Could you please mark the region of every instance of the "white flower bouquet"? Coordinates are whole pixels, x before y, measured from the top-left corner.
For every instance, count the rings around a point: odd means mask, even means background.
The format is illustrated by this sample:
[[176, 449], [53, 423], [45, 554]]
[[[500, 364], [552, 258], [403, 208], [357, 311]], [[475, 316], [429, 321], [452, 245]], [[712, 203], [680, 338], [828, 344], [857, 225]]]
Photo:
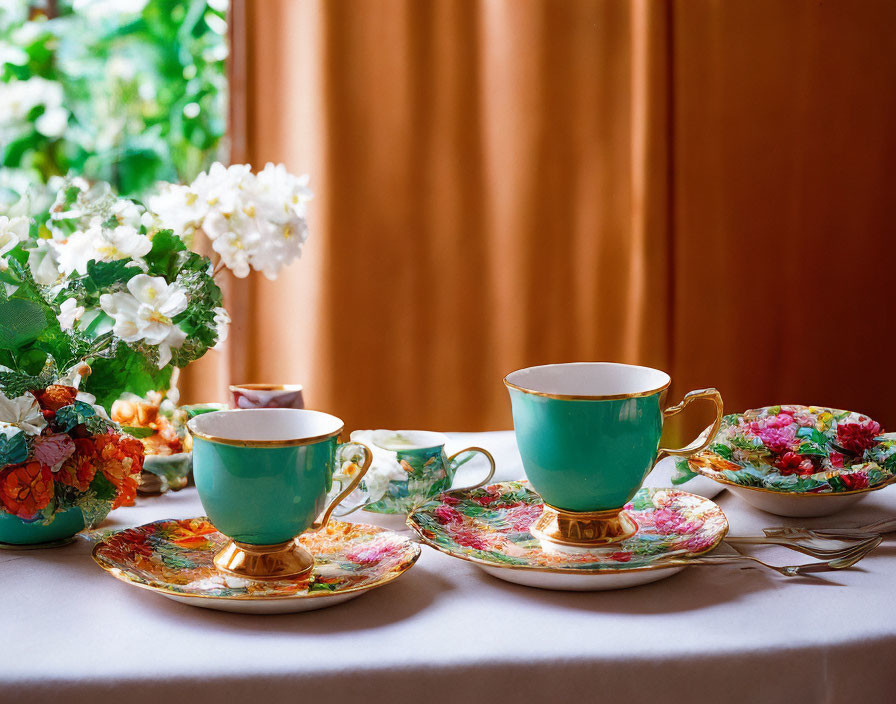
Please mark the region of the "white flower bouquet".
[[[14, 371], [0, 373], [0, 391], [7, 373], [28, 388], [21, 375], [35, 377], [49, 369], [75, 383], [77, 364], [87, 361], [92, 372], [82, 385], [106, 409], [125, 392], [140, 395], [167, 388], [174, 368], [185, 366], [225, 339], [229, 320], [214, 275], [227, 267], [240, 278], [255, 269], [274, 279], [284, 266], [298, 257], [308, 234], [306, 211], [311, 196], [306, 177], [291, 176], [282, 165], [269, 164], [255, 175], [247, 164], [225, 167], [218, 162], [188, 185], [160, 184], [158, 194], [148, 199], [148, 208], [135, 201], [114, 197], [107, 184], [90, 185], [78, 179], [66, 183], [48, 212], [30, 213], [27, 197], [0, 218], [0, 363]], [[200, 230], [211, 240], [217, 263], [190, 250]]]
[[149, 198], [148, 207], [157, 219], [157, 226], [180, 233], [190, 246], [196, 232], [201, 230], [209, 239], [219, 258], [219, 266], [227, 267], [239, 278], [247, 277], [252, 269], [263, 272], [268, 279], [274, 279], [282, 268], [300, 256], [302, 247], [308, 236], [307, 205], [312, 197], [307, 176], [296, 177], [287, 172], [284, 166], [268, 163], [262, 171], [254, 175], [247, 164], [227, 167], [215, 162], [208, 171], [201, 174], [188, 186], [169, 184], [163, 186], [159, 194]]

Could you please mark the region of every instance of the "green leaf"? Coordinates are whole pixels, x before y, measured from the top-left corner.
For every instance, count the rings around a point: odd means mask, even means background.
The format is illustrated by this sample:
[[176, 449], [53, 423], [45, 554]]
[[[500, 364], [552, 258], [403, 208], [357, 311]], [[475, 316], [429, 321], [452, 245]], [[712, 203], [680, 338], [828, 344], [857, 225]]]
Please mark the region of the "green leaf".
[[804, 442], [799, 447], [798, 454], [803, 455], [808, 455], [824, 457], [828, 457], [828, 452], [824, 447], [820, 447], [814, 443]]
[[671, 480], [673, 485], [675, 486], [686, 483], [698, 475], [698, 473], [692, 471], [686, 458], [679, 458], [675, 460], [675, 472], [672, 476]]
[[148, 266], [150, 274], [163, 276], [168, 280], [173, 280], [181, 267], [185, 258], [180, 253], [186, 250], [185, 243], [170, 230], [161, 230], [153, 235], [152, 242], [152, 247], [149, 253], [143, 257]]
[[308, 592], [321, 592], [325, 591], [330, 592], [334, 592], [338, 589], [339, 585], [337, 584], [330, 584], [319, 582], [313, 582], [308, 588]]
[[[15, 398], [29, 391], [41, 391], [56, 380], [58, 373], [56, 366], [53, 360], [38, 352], [40, 359], [40, 366], [38, 374], [31, 374], [22, 369], [8, 372], [0, 372], [0, 389], [9, 398]], [[21, 362], [21, 358], [17, 361]]]
[[21, 431], [11, 436], [0, 435], [0, 467], [10, 464], [15, 464], [26, 461], [30, 452], [25, 433]]
[[140, 273], [140, 269], [135, 266], [128, 266], [130, 259], [125, 259], [109, 262], [102, 262], [91, 260], [87, 263], [87, 274], [82, 279], [86, 290], [93, 293], [107, 289], [117, 283], [125, 284], [134, 276]]
[[91, 375], [84, 380], [84, 387], [86, 391], [96, 396], [97, 403], [110, 412], [112, 403], [128, 391], [142, 397], [148, 392], [168, 388], [172, 371], [171, 365], [159, 371], [155, 362], [122, 342], [116, 346], [114, 355], [107, 358], [96, 358], [91, 360]]
[[710, 450], [725, 459], [730, 460], [732, 456], [732, 452], [731, 448], [726, 445], [719, 443], [711, 445]]
[[803, 427], [796, 432], [797, 437], [806, 439], [822, 447], [824, 447], [829, 442], [829, 438], [815, 428]]
[[156, 431], [152, 428], [129, 426], [121, 426], [122, 431], [136, 438], [141, 439], [151, 436]]
[[0, 302], [0, 348], [16, 350], [38, 338], [47, 326], [46, 308], [36, 301], [15, 297]]
[[80, 401], [76, 401], [72, 404], [61, 408], [55, 413], [54, 425], [62, 432], [69, 432], [78, 425], [84, 425], [86, 430], [92, 434], [102, 434], [117, 426], [99, 416], [91, 405]]
[[111, 501], [115, 499], [117, 492], [115, 485], [110, 482], [101, 471], [97, 471], [91, 483], [89, 488], [95, 495], [97, 499]]

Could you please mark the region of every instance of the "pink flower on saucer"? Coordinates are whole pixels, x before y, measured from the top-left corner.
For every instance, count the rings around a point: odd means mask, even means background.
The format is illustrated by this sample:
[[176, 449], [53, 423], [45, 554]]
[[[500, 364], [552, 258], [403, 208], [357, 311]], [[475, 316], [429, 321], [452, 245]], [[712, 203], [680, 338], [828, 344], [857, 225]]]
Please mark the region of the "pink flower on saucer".
[[459, 524], [463, 522], [463, 516], [455, 509], [449, 506], [441, 505], [435, 509], [433, 513], [439, 522], [444, 525]]
[[517, 532], [523, 532], [528, 530], [540, 516], [543, 508], [539, 505], [528, 505], [519, 509], [508, 512], [505, 519], [511, 530]]
[[471, 548], [479, 550], [489, 550], [491, 545], [479, 534], [472, 530], [460, 530], [452, 536], [454, 541], [457, 545]]

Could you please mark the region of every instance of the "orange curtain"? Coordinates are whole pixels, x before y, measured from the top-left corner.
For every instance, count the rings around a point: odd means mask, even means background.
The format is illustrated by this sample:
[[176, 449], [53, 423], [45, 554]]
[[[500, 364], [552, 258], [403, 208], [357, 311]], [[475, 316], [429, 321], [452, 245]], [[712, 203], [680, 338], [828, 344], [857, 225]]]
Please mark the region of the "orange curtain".
[[887, 47], [886, 29], [896, 18], [896, 6], [883, 2], [745, 2], [621, 0], [234, 0], [234, 161], [284, 161], [293, 172], [311, 172], [316, 193], [306, 254], [274, 283], [257, 278], [236, 283], [228, 294], [235, 320], [228, 350], [187, 370], [182, 389], [189, 400], [219, 396], [225, 380], [303, 382], [309, 406], [333, 412], [352, 427], [425, 427], [469, 430], [511, 427], [502, 376], [517, 367], [556, 361], [607, 359], [664, 367], [675, 379], [670, 402], [691, 387], [715, 385], [732, 410], [782, 401], [832, 404], [864, 411], [896, 426], [887, 396], [896, 386], [886, 374], [892, 300], [884, 268], [896, 252], [886, 215], [892, 155], [896, 53]]

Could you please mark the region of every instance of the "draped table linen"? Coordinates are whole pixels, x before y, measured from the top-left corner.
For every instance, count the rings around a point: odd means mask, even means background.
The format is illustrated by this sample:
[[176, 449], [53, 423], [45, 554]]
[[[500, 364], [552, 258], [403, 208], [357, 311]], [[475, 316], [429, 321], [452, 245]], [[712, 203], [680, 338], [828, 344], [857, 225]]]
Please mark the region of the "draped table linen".
[[[148, 702], [295, 701], [444, 702], [656, 701], [671, 702], [893, 702], [896, 673], [889, 660], [896, 651], [896, 611], [891, 604], [896, 575], [896, 553], [890, 538], [855, 568], [806, 578], [786, 578], [765, 570], [696, 566], [666, 580], [626, 590], [585, 593], [553, 592], [513, 585], [488, 576], [473, 565], [424, 547], [419, 563], [396, 582], [333, 608], [291, 615], [251, 616], [194, 608], [127, 585], [103, 573], [90, 558], [91, 543], [81, 537], [72, 545], [58, 549], [0, 552], [0, 593], [4, 607], [0, 624], [0, 702]], [[724, 491], [715, 499], [727, 514], [733, 535], [756, 535], [769, 525], [855, 525], [896, 513], [896, 490], [885, 488], [844, 513], [826, 518], [790, 520], [758, 512]], [[122, 528], [161, 519], [203, 515], [195, 488], [139, 500], [135, 507], [116, 510], [101, 527]], [[450, 434], [449, 452], [474, 444], [492, 450], [498, 463], [497, 481], [524, 476], [512, 432]], [[808, 561], [796, 552], [765, 548], [757, 553], [781, 565]], [[455, 485], [466, 485], [483, 471], [475, 460], [461, 468]], [[668, 480], [658, 469], [647, 484]], [[374, 522], [363, 513], [354, 520]]]

